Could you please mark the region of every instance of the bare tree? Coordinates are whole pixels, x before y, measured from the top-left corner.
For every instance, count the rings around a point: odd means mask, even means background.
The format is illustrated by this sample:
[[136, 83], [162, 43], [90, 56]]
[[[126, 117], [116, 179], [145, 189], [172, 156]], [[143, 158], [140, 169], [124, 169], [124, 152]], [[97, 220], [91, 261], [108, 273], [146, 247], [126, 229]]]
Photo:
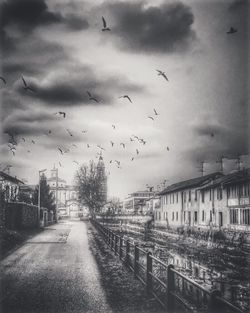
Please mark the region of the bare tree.
[[100, 209], [105, 203], [105, 200], [102, 191], [102, 181], [96, 165], [94, 161], [90, 161], [89, 165], [85, 164], [82, 165], [77, 172], [75, 178], [79, 193], [79, 199], [82, 204], [86, 205], [89, 209], [91, 215], [94, 216]]

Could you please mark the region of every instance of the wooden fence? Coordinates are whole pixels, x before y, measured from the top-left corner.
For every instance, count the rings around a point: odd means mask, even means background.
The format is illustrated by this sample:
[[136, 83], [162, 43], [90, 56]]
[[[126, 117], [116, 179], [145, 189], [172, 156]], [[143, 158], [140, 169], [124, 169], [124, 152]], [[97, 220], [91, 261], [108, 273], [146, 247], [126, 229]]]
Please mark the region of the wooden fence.
[[147, 289], [148, 293], [153, 295], [162, 306], [166, 308], [166, 312], [177, 312], [232, 313], [243, 313], [243, 311], [223, 298], [219, 290], [208, 291], [200, 285], [175, 269], [172, 264], [167, 264], [161, 260], [155, 257], [149, 252], [143, 249], [136, 244], [116, 234], [108, 228], [105, 227], [95, 220], [92, 220], [93, 225], [98, 229], [103, 236], [105, 241], [111, 249], [115, 253], [134, 274], [135, 277], [140, 280]]

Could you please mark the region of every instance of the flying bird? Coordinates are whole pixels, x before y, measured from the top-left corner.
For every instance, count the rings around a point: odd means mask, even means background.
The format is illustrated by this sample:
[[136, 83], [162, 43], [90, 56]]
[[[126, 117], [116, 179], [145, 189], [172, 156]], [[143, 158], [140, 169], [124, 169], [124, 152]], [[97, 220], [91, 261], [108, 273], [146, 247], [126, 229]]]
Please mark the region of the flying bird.
[[134, 140], [134, 139], [130, 137], [130, 141], [133, 142]]
[[112, 148], [114, 146], [114, 142], [110, 141]]
[[156, 116], [159, 115], [158, 113], [154, 108], [154, 112]]
[[77, 148], [77, 145], [75, 144], [73, 144], [71, 145]]
[[167, 151], [170, 151], [170, 149], [167, 145]]
[[169, 81], [167, 76], [166, 76], [165, 72], [164, 72], [160, 70], [155, 70], [158, 72], [158, 76], [162, 76], [166, 81]]
[[232, 27], [231, 26], [229, 31], [227, 31], [227, 34], [233, 34], [237, 32], [238, 30], [236, 28]]
[[116, 129], [115, 125], [112, 125], [112, 128], [115, 130]]
[[110, 163], [111, 165], [112, 161], [111, 159], [109, 163]]
[[99, 103], [99, 102], [96, 98], [95, 99], [89, 91], [87, 91], [88, 97], [89, 95], [89, 100], [96, 101], [94, 102]]
[[68, 130], [70, 129], [66, 129], [66, 130], [69, 134], [72, 138], [73, 136], [73, 134]]
[[99, 145], [97, 145], [98, 149], [99, 147], [100, 149], [105, 151], [105, 149]]
[[152, 116], [148, 116], [148, 118], [153, 120], [154, 122], [154, 118]]
[[136, 150], [137, 156], [139, 154], [139, 150], [137, 148]]
[[132, 104], [132, 102], [131, 98], [127, 95], [124, 95], [119, 97], [120, 98], [127, 98]]
[[102, 15], [102, 19], [103, 25], [102, 31], [111, 31], [111, 30], [108, 26], [107, 28], [107, 24], [105, 19]]
[[31, 144], [35, 144], [35, 141], [34, 140], [30, 141], [33, 143]]
[[121, 146], [122, 144], [123, 148], [125, 148], [125, 144], [124, 143], [120, 143]]
[[64, 117], [63, 118], [67, 117], [66, 116], [66, 113], [61, 111], [57, 112]]
[[83, 130], [82, 133], [87, 133], [87, 130]]
[[91, 145], [87, 144], [87, 148], [90, 148], [90, 146]]
[[63, 150], [61, 148], [58, 148], [58, 149], [63, 156], [64, 151], [63, 153]]
[[29, 91], [34, 92], [35, 92], [35, 90], [27, 84], [23, 76], [21, 77], [24, 85], [24, 87], [23, 87], [25, 91], [31, 90]]
[[79, 162], [78, 162], [74, 160], [73, 162], [79, 165]]
[[5, 85], [7, 83], [4, 77], [0, 76], [0, 78], [3, 82]]
[[29, 150], [26, 151], [29, 153], [31, 153], [31, 151]]
[[212, 136], [210, 137], [214, 137], [215, 136], [214, 133], [209, 134]]
[[132, 157], [131, 160], [132, 162], [134, 159], [134, 157]]
[[120, 165], [120, 161], [115, 160], [115, 162], [116, 162], [119, 167]]

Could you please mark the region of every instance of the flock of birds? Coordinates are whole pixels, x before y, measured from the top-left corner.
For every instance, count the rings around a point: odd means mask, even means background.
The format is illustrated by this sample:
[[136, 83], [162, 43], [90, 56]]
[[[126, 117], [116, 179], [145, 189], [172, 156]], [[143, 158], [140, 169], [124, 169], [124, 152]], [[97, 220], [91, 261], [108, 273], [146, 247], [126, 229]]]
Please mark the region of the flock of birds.
[[[21, 142], [25, 143], [28, 142], [33, 145], [37, 145], [34, 139], [31, 140], [27, 138], [23, 137], [20, 138], [19, 134], [15, 132], [6, 132], [9, 137], [8, 143], [7, 145], [9, 149], [13, 156], [15, 156], [17, 151], [17, 147]], [[37, 91], [33, 86], [29, 85], [23, 76], [21, 76], [22, 84], [22, 88], [27, 92], [36, 93]], [[62, 156], [70, 152], [72, 148], [78, 148], [78, 146], [74, 143], [69, 147], [58, 146], [57, 149]], [[147, 143], [145, 139], [141, 138], [136, 135], [131, 135], [128, 142], [136, 142], [141, 145], [146, 145]], [[90, 91], [86, 91], [89, 101], [92, 101], [98, 104], [100, 100], [95, 97]], [[147, 116], [147, 118], [153, 121], [160, 115], [157, 110], [153, 107], [153, 114]], [[170, 82], [165, 72], [161, 70], [157, 69], [156, 71], [158, 75], [163, 78], [166, 82]], [[110, 141], [111, 148], [118, 145], [124, 149], [127, 147], [127, 143], [123, 142], [118, 143], [118, 144], [111, 140]], [[107, 26], [107, 23], [104, 17], [102, 17], [103, 29], [102, 27], [102, 32], [111, 31], [111, 28]], [[95, 145], [99, 149], [95, 157], [99, 157], [107, 149], [99, 145]], [[131, 162], [135, 160], [135, 157], [139, 155], [140, 153], [139, 147], [136, 147], [135, 151], [135, 155], [132, 155], [130, 159]], [[117, 168], [121, 169], [121, 161], [117, 160], [110, 160], [109, 162], [110, 164], [114, 163], [117, 167]], [[120, 96], [119, 99], [125, 99], [132, 103], [133, 103], [131, 97], [126, 94]], [[60, 111], [53, 114], [58, 115], [65, 119], [67, 115], [67, 113], [63, 111]], [[237, 28], [231, 27], [227, 32], [227, 34], [233, 34], [237, 32]], [[66, 131], [70, 137], [74, 137], [73, 133], [67, 128]], [[6, 85], [7, 83], [6, 79], [2, 76], [0, 76], [0, 80]], [[7, 164], [2, 170], [10, 169], [13, 165]], [[48, 136], [52, 136], [52, 130], [49, 130], [44, 134]], [[116, 129], [116, 125], [112, 124], [111, 126], [115, 132]], [[85, 135], [88, 131], [83, 129], [81, 132]], [[91, 148], [91, 145], [87, 143], [86, 145], [87, 149]], [[31, 153], [32, 148], [31, 150], [30, 146], [26, 153]], [[73, 160], [72, 162], [79, 165], [79, 161]], [[63, 167], [62, 163], [63, 162], [59, 161], [59, 166]], [[166, 150], [170, 151], [169, 146], [166, 146]], [[214, 133], [212, 132], [210, 137], [214, 137]]]

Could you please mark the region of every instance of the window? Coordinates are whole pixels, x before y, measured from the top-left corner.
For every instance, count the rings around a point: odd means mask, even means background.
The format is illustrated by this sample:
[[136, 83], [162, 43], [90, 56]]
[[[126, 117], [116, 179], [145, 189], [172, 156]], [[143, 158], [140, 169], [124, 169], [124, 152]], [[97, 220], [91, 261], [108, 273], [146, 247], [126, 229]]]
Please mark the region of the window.
[[186, 220], [186, 212], [184, 210], [184, 224]]
[[174, 219], [174, 212], [172, 212], [172, 222]]
[[212, 211], [210, 209], [210, 222], [212, 222]]
[[212, 190], [210, 188], [209, 193], [209, 199], [211, 202], [212, 198]]
[[176, 212], [176, 221], [178, 221], [178, 212]]
[[203, 204], [205, 199], [205, 194], [203, 190], [201, 192], [201, 196], [202, 200], [201, 198]]
[[188, 200], [190, 203], [191, 199], [191, 190], [189, 190], [189, 196]]
[[176, 194], [176, 201], [178, 204], [178, 191]]
[[198, 212], [196, 211], [194, 211], [194, 222], [197, 223], [198, 219]]
[[186, 202], [186, 192], [183, 192], [183, 201]]
[[202, 220], [204, 223], [205, 219], [205, 212], [206, 211], [202, 210]]
[[195, 191], [195, 201], [197, 201], [197, 195], [198, 191], [196, 189]]
[[168, 220], [168, 212], [166, 212], [166, 216], [165, 219]]
[[240, 212], [240, 223], [246, 225], [250, 225], [250, 209], [242, 209]]
[[174, 203], [174, 193], [173, 196], [173, 202], [171, 203]]
[[238, 224], [238, 209], [230, 209], [230, 224]]
[[222, 189], [223, 188], [219, 187], [217, 189], [217, 200], [222, 200], [223, 196], [222, 193]]
[[161, 218], [161, 212], [159, 212], [159, 221]]

